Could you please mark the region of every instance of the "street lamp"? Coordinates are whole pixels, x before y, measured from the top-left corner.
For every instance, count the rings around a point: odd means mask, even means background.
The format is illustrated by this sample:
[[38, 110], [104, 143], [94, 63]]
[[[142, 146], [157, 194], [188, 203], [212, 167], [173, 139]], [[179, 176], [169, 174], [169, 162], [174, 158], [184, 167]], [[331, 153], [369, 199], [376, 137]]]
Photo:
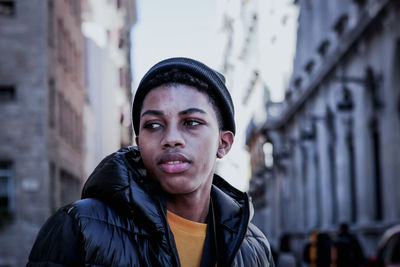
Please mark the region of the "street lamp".
[[381, 100], [379, 99], [378, 92], [380, 80], [381, 79], [378, 75], [374, 74], [372, 67], [366, 67], [364, 77], [342, 76], [338, 78], [342, 85], [341, 95], [337, 103], [337, 107], [339, 111], [349, 112], [353, 110], [354, 104], [353, 98], [350, 90], [346, 85], [350, 83], [353, 83], [361, 85], [370, 93], [371, 103], [374, 111], [382, 107], [383, 105]]
[[354, 103], [352, 94], [350, 90], [344, 85], [343, 84], [340, 97], [337, 103], [337, 107], [338, 111], [345, 112], [350, 112], [352, 111], [354, 107]]
[[315, 123], [314, 122], [311, 117], [307, 117], [305, 122], [303, 124], [300, 133], [300, 138], [305, 141], [307, 140], [311, 141], [315, 139], [316, 135]]

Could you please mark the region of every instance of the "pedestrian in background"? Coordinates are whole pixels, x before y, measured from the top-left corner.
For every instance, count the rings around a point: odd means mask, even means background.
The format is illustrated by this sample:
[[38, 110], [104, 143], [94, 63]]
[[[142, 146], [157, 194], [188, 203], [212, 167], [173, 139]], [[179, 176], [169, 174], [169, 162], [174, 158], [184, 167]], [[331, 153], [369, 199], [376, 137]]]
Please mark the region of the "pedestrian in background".
[[276, 264], [277, 267], [295, 267], [297, 266], [295, 257], [292, 251], [291, 252], [290, 241], [290, 236], [287, 234], [283, 234], [280, 240], [280, 249], [277, 257]]
[[303, 258], [304, 262], [309, 264], [310, 267], [331, 267], [331, 254], [332, 240], [329, 234], [322, 232], [317, 231], [319, 230], [313, 230], [310, 236], [310, 240], [305, 246], [303, 252]]
[[333, 267], [356, 267], [365, 265], [365, 261], [363, 253], [357, 237], [349, 232], [348, 224], [342, 223], [339, 228], [338, 234], [334, 241], [333, 256]]
[[137, 89], [132, 108], [132, 119], [138, 147], [125, 148], [105, 158], [89, 177], [83, 189], [81, 200], [61, 208], [56, 214], [49, 218], [40, 231], [29, 257], [27, 267], [102, 266], [274, 266], [269, 244], [262, 232], [251, 223], [252, 208], [248, 195], [234, 188], [214, 172], [217, 158], [223, 158], [229, 151], [234, 140], [235, 128], [233, 104], [222, 75], [200, 62], [186, 58], [171, 58], [158, 63], [145, 74]]

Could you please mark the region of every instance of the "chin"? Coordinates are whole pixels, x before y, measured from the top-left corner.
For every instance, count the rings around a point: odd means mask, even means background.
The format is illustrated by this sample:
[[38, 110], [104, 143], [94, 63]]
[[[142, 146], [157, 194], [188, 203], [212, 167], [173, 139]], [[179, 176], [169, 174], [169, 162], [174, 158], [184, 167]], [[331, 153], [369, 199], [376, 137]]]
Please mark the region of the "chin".
[[182, 194], [189, 194], [195, 191], [196, 189], [196, 187], [187, 182], [177, 181], [175, 182], [170, 182], [166, 184], [161, 184], [161, 186], [166, 193], [175, 195]]

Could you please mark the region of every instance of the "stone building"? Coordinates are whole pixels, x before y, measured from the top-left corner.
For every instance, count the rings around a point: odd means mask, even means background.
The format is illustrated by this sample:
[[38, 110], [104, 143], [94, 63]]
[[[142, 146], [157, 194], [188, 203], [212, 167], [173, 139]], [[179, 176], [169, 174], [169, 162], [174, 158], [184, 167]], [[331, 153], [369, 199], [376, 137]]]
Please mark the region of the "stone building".
[[[400, 152], [400, 27], [400, 6], [397, 0], [344, 0], [336, 1], [300, 0], [296, 1], [300, 8], [296, 53], [291, 81], [286, 90], [284, 101], [279, 104], [280, 113], [273, 116], [268, 116], [264, 126], [253, 132], [252, 136], [261, 136], [273, 145], [273, 165], [271, 174], [267, 174], [265, 195], [266, 201], [265, 211], [269, 214], [264, 230], [275, 245], [281, 234], [288, 233], [292, 236], [292, 245], [300, 261], [303, 247], [310, 233], [314, 229], [327, 232], [334, 236], [340, 223], [346, 222], [359, 239], [367, 257], [375, 253], [379, 237], [387, 227], [400, 222], [400, 161], [398, 156]], [[275, 106], [269, 105], [266, 110], [272, 111]]]
[[33, 1], [1, 0], [0, 5], [0, 245], [0, 266], [24, 266], [35, 237], [45, 219], [60, 206], [79, 198], [83, 178], [83, 109], [85, 96], [84, 65], [84, 41], [81, 29], [81, 20], [80, 1], [31, 0]]
[[[130, 29], [136, 19], [135, 1], [99, 1], [36, 0], [28, 1], [10, 1], [0, 0], [0, 185], [0, 259], [0, 266], [24, 266], [36, 235], [46, 218], [61, 206], [80, 198], [81, 188], [88, 174], [106, 153], [110, 153], [121, 146], [131, 144], [130, 106], [131, 92], [130, 55]], [[81, 15], [89, 26], [82, 29]]]
[[100, 0], [83, 0], [82, 16], [83, 20], [82, 28], [85, 39], [86, 85], [87, 85], [84, 117], [85, 133], [85, 176], [87, 177], [104, 157], [123, 146], [132, 145], [132, 130], [130, 116], [131, 96], [130, 41], [130, 31], [136, 20], [136, 13], [135, 0], [116, 1]]
[[[254, 154], [262, 154], [262, 140], [260, 146], [254, 145], [254, 140], [250, 141], [249, 135], [262, 126], [266, 118], [265, 104], [270, 101], [283, 98], [284, 84], [288, 84], [294, 50], [293, 41], [298, 8], [290, 0], [278, 1], [250, 0], [246, 1], [236, 0], [219, 0], [221, 33], [223, 45], [223, 54], [221, 71], [224, 75], [235, 106], [235, 116], [237, 128], [234, 144], [231, 151], [218, 166], [219, 169], [231, 171], [231, 177], [235, 177], [238, 182], [233, 184], [242, 190], [248, 190], [249, 180], [256, 182], [259, 178], [255, 178], [264, 168], [264, 159], [258, 159], [263, 163], [259, 166], [254, 163], [255, 157], [249, 157]], [[254, 220], [261, 224], [265, 221], [261, 215], [257, 213]], [[257, 142], [265, 138], [261, 137]], [[252, 142], [251, 146], [247, 141]]]

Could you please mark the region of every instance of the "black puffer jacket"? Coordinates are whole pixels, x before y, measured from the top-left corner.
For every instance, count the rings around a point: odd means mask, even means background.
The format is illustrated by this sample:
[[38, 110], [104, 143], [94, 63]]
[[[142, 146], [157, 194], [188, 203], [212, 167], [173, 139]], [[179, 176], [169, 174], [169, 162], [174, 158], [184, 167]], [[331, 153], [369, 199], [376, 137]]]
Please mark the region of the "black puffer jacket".
[[[132, 146], [121, 150], [109, 156], [102, 161], [89, 178], [84, 187], [81, 200], [62, 208], [46, 222], [40, 231], [31, 252], [27, 266], [49, 266], [53, 267], [72, 266], [180, 266], [172, 233], [169, 228], [166, 218], [165, 202], [158, 186], [153, 180], [147, 177], [140, 158], [139, 152]], [[273, 266], [272, 259], [268, 242], [264, 235], [253, 225], [249, 222], [251, 217], [251, 209], [247, 194], [241, 192], [232, 187], [220, 177], [215, 176], [212, 189], [216, 227], [216, 237], [218, 245], [219, 259], [218, 266]]]

